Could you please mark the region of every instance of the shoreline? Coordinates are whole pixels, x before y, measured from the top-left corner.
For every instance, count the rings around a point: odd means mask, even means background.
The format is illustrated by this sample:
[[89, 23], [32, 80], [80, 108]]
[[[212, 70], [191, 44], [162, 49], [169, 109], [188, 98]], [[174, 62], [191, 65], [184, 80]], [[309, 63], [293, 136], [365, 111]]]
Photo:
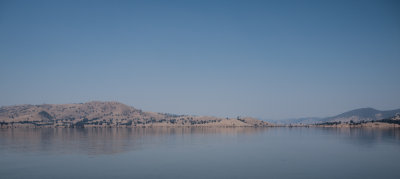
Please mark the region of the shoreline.
[[400, 128], [400, 124], [393, 124], [378, 122], [370, 123], [356, 124], [346, 124], [324, 125], [319, 124], [301, 125], [280, 125], [258, 126], [223, 126], [191, 125], [182, 125], [178, 126], [170, 125], [154, 125], [132, 126], [113, 126], [109, 125], [99, 126], [85, 126], [81, 127], [63, 126], [59, 126], [47, 125], [39, 126], [19, 124], [13, 125], [4, 125], [0, 126], [0, 129], [5, 129], [24, 128], [28, 129], [41, 128], [74, 128], [79, 129], [102, 128], [128, 128], [132, 129], [147, 128], [277, 128], [275, 127], [284, 128]]

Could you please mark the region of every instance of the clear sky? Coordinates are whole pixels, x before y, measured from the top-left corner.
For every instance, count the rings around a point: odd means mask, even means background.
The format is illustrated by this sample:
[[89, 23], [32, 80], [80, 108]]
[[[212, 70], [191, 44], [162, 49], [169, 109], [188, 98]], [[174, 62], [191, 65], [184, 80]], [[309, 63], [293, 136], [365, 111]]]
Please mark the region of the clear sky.
[[148, 111], [201, 115], [226, 116], [233, 117], [238, 115], [258, 117], [264, 119], [279, 119], [312, 116], [329, 116], [360, 107], [372, 107], [383, 110], [400, 108], [400, 1], [335, 0], [331, 1], [232, 1], [168, 1], [8, 1], [0, 0], [0, 105], [56, 103], [77, 103], [95, 100], [108, 101], [118, 101]]

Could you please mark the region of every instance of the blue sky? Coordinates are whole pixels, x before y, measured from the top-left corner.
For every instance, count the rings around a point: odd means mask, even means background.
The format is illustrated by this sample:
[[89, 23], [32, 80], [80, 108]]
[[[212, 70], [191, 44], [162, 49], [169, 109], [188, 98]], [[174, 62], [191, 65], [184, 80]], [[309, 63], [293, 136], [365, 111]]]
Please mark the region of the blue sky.
[[0, 0], [0, 105], [56, 103], [76, 103], [96, 100], [109, 101], [119, 101], [147, 111], [167, 112], [171, 113], [222, 116], [251, 116], [267, 119], [280, 119], [310, 116], [329, 116], [360, 107], [373, 107], [381, 110], [400, 108], [400, 5], [399, 1], [212, 1], [8, 1]]

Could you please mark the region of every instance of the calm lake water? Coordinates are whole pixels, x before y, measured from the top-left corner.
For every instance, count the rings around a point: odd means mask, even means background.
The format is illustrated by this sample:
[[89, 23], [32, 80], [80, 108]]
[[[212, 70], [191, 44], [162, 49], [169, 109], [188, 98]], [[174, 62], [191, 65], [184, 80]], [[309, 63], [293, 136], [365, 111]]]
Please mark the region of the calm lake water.
[[0, 178], [4, 179], [13, 178], [36, 178], [40, 179], [67, 178], [212, 178], [308, 178], [400, 178], [400, 129], [337, 129], [315, 128], [163, 128], [153, 129], [146, 129], [0, 129]]

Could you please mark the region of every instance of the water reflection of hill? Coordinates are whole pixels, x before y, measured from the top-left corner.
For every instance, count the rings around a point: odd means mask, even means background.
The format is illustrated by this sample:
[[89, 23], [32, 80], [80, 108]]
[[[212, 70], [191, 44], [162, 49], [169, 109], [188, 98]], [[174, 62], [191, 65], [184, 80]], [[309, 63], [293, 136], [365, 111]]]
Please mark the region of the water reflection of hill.
[[176, 142], [176, 140], [186, 140], [189, 142], [196, 137], [211, 137], [216, 134], [219, 136], [250, 135], [268, 129], [262, 128], [198, 128], [138, 128], [134, 129], [128, 128], [94, 128], [82, 129], [60, 128], [41, 128], [25, 129], [21, 128], [7, 129], [0, 129], [0, 143], [1, 151], [11, 150], [13, 152], [39, 152], [57, 154], [82, 153], [92, 155], [111, 154], [144, 149], [152, 148]]
[[400, 130], [397, 128], [315, 128], [322, 131], [323, 133], [340, 137], [346, 139], [346, 141], [350, 142], [357, 145], [369, 146], [373, 146], [373, 145], [384, 141], [389, 142], [394, 142], [399, 144], [400, 138]]
[[[346, 143], [370, 147], [375, 146], [381, 143], [393, 143], [400, 144], [400, 130], [391, 128], [380, 129], [372, 128], [245, 128], [192, 128], [187, 128], [101, 128], [74, 129], [68, 128], [41, 128], [25, 129], [21, 128], [7, 129], [0, 129], [0, 151], [15, 153], [21, 152], [25, 153], [60, 154], [108, 155], [132, 151], [158, 149], [161, 147], [203, 146], [212, 143], [225, 143], [229, 140], [237, 140], [245, 145], [246, 140], [253, 140], [261, 142], [272, 143], [277, 139], [284, 140], [304, 140], [305, 138], [327, 140], [337, 139]], [[249, 138], [241, 138], [244, 136], [253, 136]], [[301, 136], [299, 139], [295, 136]]]

